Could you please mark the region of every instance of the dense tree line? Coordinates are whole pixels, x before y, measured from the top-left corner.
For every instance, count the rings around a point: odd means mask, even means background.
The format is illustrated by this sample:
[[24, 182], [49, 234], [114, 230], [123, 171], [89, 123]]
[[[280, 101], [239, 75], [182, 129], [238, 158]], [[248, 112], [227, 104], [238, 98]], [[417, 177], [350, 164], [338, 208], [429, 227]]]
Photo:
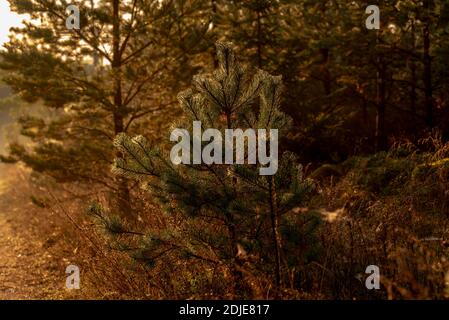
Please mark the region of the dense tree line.
[[67, 3], [51, 1], [12, 1], [12, 8], [21, 13], [28, 13], [41, 23], [27, 22], [24, 28], [16, 29], [2, 56], [1, 68], [7, 72], [3, 80], [27, 101], [43, 100], [50, 108], [64, 110], [54, 122], [33, 117], [20, 119], [24, 133], [35, 141], [34, 152], [13, 144], [11, 158], [24, 159], [33, 166], [64, 180], [95, 182], [119, 191], [123, 200], [128, 201], [128, 188], [123, 181], [117, 185], [110, 181], [108, 173], [91, 166], [85, 167], [78, 157], [89, 158], [101, 168], [112, 159], [111, 150], [101, 150], [96, 140], [108, 137], [111, 141], [117, 133], [130, 131], [141, 132], [148, 118], [155, 122], [169, 121], [169, 114], [175, 109], [173, 96], [186, 85], [195, 72], [214, 68], [215, 40], [233, 42], [241, 56], [253, 65], [282, 76], [286, 87], [282, 108], [294, 119], [294, 126], [289, 135], [288, 146], [308, 162], [340, 161], [353, 154], [385, 149], [396, 137], [409, 138], [416, 142], [426, 130], [440, 129], [447, 138], [447, 100], [448, 72], [445, 66], [448, 56], [448, 4], [444, 1], [384, 1], [380, 4], [381, 30], [367, 30], [365, 24], [367, 3], [346, 1], [210, 1], [142, 1], [94, 2], [78, 2], [81, 14], [81, 30], [66, 30]]
[[[139, 0], [75, 1], [81, 12], [80, 29], [67, 30], [66, 25], [68, 1], [62, 0], [9, 0], [14, 11], [30, 14], [33, 19], [22, 28], [15, 28], [5, 50], [0, 53], [4, 82], [26, 102], [40, 101], [55, 112], [50, 116], [26, 116], [18, 119], [22, 134], [30, 139], [27, 143], [11, 143], [9, 153], [0, 158], [6, 162], [22, 161], [34, 170], [65, 184], [94, 187], [108, 195], [107, 211], [119, 214], [121, 222], [107, 218], [104, 210], [95, 204], [91, 212], [117, 234], [126, 229], [121, 223], [135, 221], [139, 198], [134, 180], [142, 180], [141, 174], [157, 177], [159, 182], [148, 185], [162, 204], [181, 213], [180, 219], [188, 219], [184, 225], [166, 223], [165, 233], [153, 237], [146, 233], [145, 245], [133, 254], [137, 260], [151, 264], [155, 258], [146, 253], [176, 252], [179, 258], [195, 258], [207, 263], [226, 265], [232, 277], [236, 295], [246, 291], [242, 278], [244, 263], [236, 258], [251, 252], [249, 259], [255, 259], [257, 278], [272, 277], [277, 288], [288, 282], [288, 274], [298, 262], [293, 257], [300, 246], [310, 259], [318, 250], [312, 234], [318, 223], [313, 212], [306, 213], [307, 221], [298, 222], [289, 213], [301, 204], [314, 185], [302, 177], [302, 168], [294, 164], [301, 163], [315, 168], [324, 163], [338, 164], [353, 156], [385, 151], [398, 141], [414, 143], [437, 131], [446, 141], [449, 137], [449, 72], [446, 64], [449, 59], [449, 4], [442, 0], [380, 0], [380, 30], [368, 30], [365, 25], [367, 6], [377, 3], [342, 0], [317, 1], [309, 0]], [[280, 105], [270, 106], [289, 119], [290, 126], [283, 126], [282, 151], [290, 151], [276, 179], [260, 180], [250, 172], [235, 171], [236, 178], [230, 178], [227, 170], [199, 167], [199, 173], [177, 172], [170, 167], [165, 168], [159, 151], [153, 149], [144, 138], [133, 140], [127, 136], [143, 135], [149, 140], [168, 141], [170, 124], [200, 118], [206, 121], [205, 110], [196, 115], [190, 96], [181, 97], [181, 106], [176, 102], [177, 93], [188, 87], [194, 75], [219, 70], [204, 81], [220, 81], [231, 76], [234, 87], [243, 76], [231, 56], [224, 58], [228, 46], [214, 44], [231, 42], [242, 63], [269, 72], [258, 80], [266, 87], [276, 87], [276, 78], [268, 74], [282, 76], [283, 92], [275, 93]], [[228, 121], [228, 127], [242, 125], [244, 114], [261, 110], [270, 90], [251, 92], [252, 87], [245, 83], [248, 104], [232, 110], [222, 107], [221, 113]], [[271, 230], [273, 237], [260, 236], [258, 228]], [[140, 163], [131, 162], [130, 158], [145, 158], [143, 172]], [[239, 198], [252, 189], [244, 204]], [[221, 182], [223, 190], [208, 191]], [[197, 80], [196, 90], [207, 97]], [[190, 118], [179, 112], [190, 108]], [[148, 154], [160, 160], [154, 163], [148, 159]], [[218, 95], [225, 97], [230, 93], [225, 90]], [[215, 226], [209, 219], [217, 219]]]

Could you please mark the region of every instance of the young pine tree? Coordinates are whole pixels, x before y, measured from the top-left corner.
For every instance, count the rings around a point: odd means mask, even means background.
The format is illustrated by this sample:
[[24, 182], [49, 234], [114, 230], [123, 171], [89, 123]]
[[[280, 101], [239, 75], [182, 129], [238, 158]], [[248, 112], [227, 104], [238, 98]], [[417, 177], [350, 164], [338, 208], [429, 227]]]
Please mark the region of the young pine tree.
[[[295, 222], [298, 215], [293, 213], [313, 187], [310, 181], [303, 179], [301, 166], [297, 165], [295, 157], [288, 152], [281, 155], [277, 173], [272, 176], [259, 175], [260, 165], [238, 164], [212, 164], [174, 165], [164, 147], [155, 147], [142, 136], [132, 138], [123, 133], [116, 136], [115, 145], [124, 157], [116, 159], [112, 171], [124, 177], [141, 181], [143, 188], [151, 192], [178, 225], [169, 225], [163, 230], [145, 230], [140, 248], [132, 252], [135, 258], [153, 264], [168, 253], [177, 255], [175, 259], [193, 259], [215, 268], [223, 268], [231, 283], [231, 296], [236, 297], [248, 297], [252, 275], [262, 281], [267, 280], [279, 289], [286, 278], [287, 270], [292, 260], [285, 248], [295, 248]], [[270, 75], [264, 71], [244, 68], [237, 60], [229, 44], [217, 44], [218, 67], [212, 74], [204, 74], [194, 77], [193, 87], [179, 95], [179, 101], [187, 117], [177, 123], [177, 127], [192, 129], [192, 121], [201, 121], [203, 129], [212, 128], [218, 129], [224, 136], [225, 129], [267, 129], [279, 129], [281, 135], [288, 129], [289, 119], [279, 110], [282, 96], [281, 78]], [[119, 234], [125, 233], [134, 236], [135, 232], [123, 231], [116, 220], [113, 225]], [[286, 239], [293, 241], [287, 244]]]

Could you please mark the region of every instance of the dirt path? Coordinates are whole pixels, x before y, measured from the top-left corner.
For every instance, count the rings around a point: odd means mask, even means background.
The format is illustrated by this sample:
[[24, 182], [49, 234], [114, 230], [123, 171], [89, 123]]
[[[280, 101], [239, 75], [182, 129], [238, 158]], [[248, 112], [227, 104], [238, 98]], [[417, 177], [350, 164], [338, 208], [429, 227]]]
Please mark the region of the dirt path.
[[16, 167], [0, 165], [0, 299], [60, 299], [67, 298], [69, 294], [65, 288], [65, 265], [69, 264], [68, 259], [64, 258], [66, 252], [57, 248], [61, 232], [51, 221], [48, 217], [48, 213], [32, 204], [28, 184], [23, 172]]

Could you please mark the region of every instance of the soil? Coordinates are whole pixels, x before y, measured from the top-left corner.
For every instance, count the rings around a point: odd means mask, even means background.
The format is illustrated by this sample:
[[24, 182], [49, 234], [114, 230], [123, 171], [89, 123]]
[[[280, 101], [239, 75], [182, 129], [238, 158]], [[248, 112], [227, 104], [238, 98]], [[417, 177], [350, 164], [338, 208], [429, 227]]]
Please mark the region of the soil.
[[67, 246], [62, 229], [52, 221], [50, 212], [35, 205], [31, 200], [33, 190], [28, 181], [28, 173], [18, 165], [0, 165], [0, 300], [9, 299], [66, 299], [77, 298], [80, 294], [66, 288], [66, 276], [65, 271], [74, 255], [71, 247]]

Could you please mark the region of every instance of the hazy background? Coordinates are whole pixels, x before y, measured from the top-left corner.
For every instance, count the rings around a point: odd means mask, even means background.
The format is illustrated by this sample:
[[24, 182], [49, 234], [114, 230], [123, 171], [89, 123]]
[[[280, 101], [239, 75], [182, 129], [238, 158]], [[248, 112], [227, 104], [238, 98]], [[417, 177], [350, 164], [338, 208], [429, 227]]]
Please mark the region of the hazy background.
[[[8, 40], [9, 29], [12, 27], [16, 27], [21, 25], [21, 20], [29, 18], [28, 15], [18, 15], [17, 13], [11, 12], [10, 7], [8, 1], [4, 0], [0, 0], [0, 50], [3, 50], [3, 46]], [[3, 152], [6, 143], [5, 138], [6, 130], [5, 126], [10, 123], [12, 119], [9, 114], [10, 105], [7, 103], [0, 103], [0, 152]], [[9, 88], [0, 83], [0, 101], [7, 97], [11, 94]]]

